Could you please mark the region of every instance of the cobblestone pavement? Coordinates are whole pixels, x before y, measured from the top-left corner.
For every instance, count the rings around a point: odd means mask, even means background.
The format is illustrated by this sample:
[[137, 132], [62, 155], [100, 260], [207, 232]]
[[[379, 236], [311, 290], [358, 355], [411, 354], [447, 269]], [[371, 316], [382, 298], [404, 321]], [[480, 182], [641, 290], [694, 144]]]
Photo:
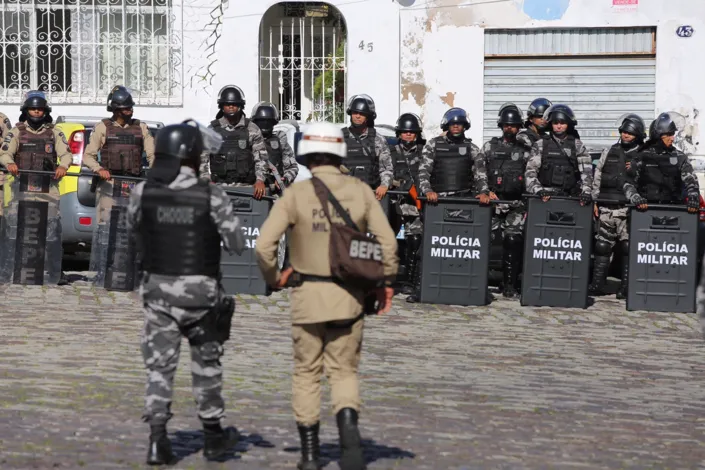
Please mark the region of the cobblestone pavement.
[[[363, 396], [361, 427], [370, 469], [474, 469], [555, 468], [626, 469], [705, 468], [705, 366], [702, 359], [704, 346], [693, 315], [625, 312], [624, 303], [607, 296], [585, 311], [525, 307], [498, 297], [490, 306], [477, 308], [407, 304], [398, 296], [391, 314], [367, 320], [361, 369]], [[0, 469], [81, 468], [96, 469], [143, 468], [148, 427], [140, 421], [145, 374], [139, 353], [139, 337], [142, 321], [139, 301], [134, 293], [105, 292], [81, 280], [61, 288], [0, 286]], [[205, 464], [200, 451], [203, 440], [191, 395], [187, 355], [182, 354], [170, 431], [181, 460], [175, 468], [293, 469], [298, 458], [298, 437], [290, 409], [290, 374], [292, 369], [286, 293], [265, 297], [239, 296], [231, 341], [224, 356], [228, 424], [237, 425], [245, 437], [225, 463]], [[328, 407], [324, 409], [322, 440], [327, 469], [337, 469], [336, 428]]]

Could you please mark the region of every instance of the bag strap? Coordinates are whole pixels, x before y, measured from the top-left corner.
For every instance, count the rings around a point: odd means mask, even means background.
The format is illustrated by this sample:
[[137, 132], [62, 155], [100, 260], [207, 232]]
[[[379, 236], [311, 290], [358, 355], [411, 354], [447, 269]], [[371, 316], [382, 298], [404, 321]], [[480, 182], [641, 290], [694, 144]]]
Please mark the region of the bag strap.
[[326, 185], [317, 177], [313, 176], [311, 180], [314, 186], [314, 190], [322, 205], [326, 217], [331, 225], [333, 224], [329, 213], [328, 202], [332, 204], [343, 219], [347, 226], [359, 232], [360, 231], [358, 227], [351, 218], [347, 212], [340, 204]]

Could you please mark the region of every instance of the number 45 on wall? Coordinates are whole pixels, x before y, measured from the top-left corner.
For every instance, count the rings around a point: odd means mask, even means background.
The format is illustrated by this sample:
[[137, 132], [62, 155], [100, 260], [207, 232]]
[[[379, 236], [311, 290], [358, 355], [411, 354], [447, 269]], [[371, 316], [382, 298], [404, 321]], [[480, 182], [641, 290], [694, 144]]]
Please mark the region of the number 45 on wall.
[[372, 42], [365, 44], [364, 40], [359, 43], [359, 48], [360, 50], [364, 50], [366, 46], [368, 52], [372, 52], [373, 50], [373, 42]]

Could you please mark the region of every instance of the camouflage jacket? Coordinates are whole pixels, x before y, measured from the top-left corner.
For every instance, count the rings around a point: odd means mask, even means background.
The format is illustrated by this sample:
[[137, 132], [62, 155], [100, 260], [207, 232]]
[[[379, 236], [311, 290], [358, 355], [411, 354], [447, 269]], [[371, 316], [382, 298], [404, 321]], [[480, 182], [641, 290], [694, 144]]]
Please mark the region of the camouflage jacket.
[[[158, 275], [152, 275], [145, 273], [140, 289], [140, 294], [145, 302], [161, 304], [167, 306], [187, 306], [191, 308], [202, 308], [212, 306], [218, 301], [220, 294], [218, 279], [201, 275], [176, 276]], [[239, 218], [234, 215], [229, 196], [219, 186], [211, 185], [211, 216], [217, 227], [224, 247], [230, 254], [235, 253], [241, 254], [246, 246]], [[127, 212], [127, 226], [137, 242], [139, 247], [141, 244], [140, 228], [141, 222], [141, 199], [145, 183], [141, 181], [133, 190], [131, 194]], [[194, 169], [182, 167], [178, 176], [173, 182], [169, 184], [169, 188], [177, 189], [190, 187], [198, 182]], [[178, 252], [173, 255], [178, 256]]]
[[289, 145], [286, 133], [280, 130], [275, 130], [274, 135], [278, 138], [282, 152], [282, 159], [283, 173], [281, 177], [286, 180], [286, 184], [291, 184], [297, 177], [299, 170], [292, 147]]
[[[527, 192], [531, 194], [537, 194], [539, 191], [551, 188], [544, 188], [539, 180], [538, 175], [542, 165], [543, 143], [543, 138], [534, 143], [529, 159], [526, 166], [525, 181]], [[583, 142], [577, 137], [575, 141], [578, 169], [580, 173], [581, 181], [581, 194], [592, 194], [593, 188], [593, 171], [591, 158]]]
[[[648, 152], [657, 152], [672, 153], [674, 157], [684, 157], [680, 169], [680, 176], [686, 195], [700, 195], [699, 185], [699, 181], [688, 156], [673, 146], [670, 150], [658, 150], [652, 147], [643, 151]], [[631, 170], [626, 173], [627, 177], [624, 186], [626, 198], [633, 202], [635, 198], [638, 194], [637, 188], [641, 166], [640, 155], [636, 154], [632, 162]]]
[[[251, 120], [248, 125], [249, 142], [251, 146], [255, 164], [255, 170], [256, 180], [264, 182], [270, 171], [268, 166], [269, 158], [261, 131]], [[210, 154], [204, 151], [201, 156], [201, 164], [199, 170], [199, 177], [210, 181], [211, 177], [210, 164]], [[244, 127], [246, 117], [243, 115], [238, 123], [233, 126], [226, 117], [221, 117], [219, 121], [222, 128], [227, 131], [231, 131], [239, 127]], [[213, 129], [212, 124], [207, 127]]]
[[[436, 139], [430, 139], [423, 148], [422, 155], [422, 159], [419, 168], [419, 182], [420, 192], [423, 194], [434, 191], [430, 182], [435, 162], [436, 154], [435, 148], [436, 144]], [[479, 194], [489, 192], [486, 164], [486, 159], [475, 144], [471, 144], [471, 151], [469, 157], [472, 163], [475, 193]], [[455, 142], [446, 136], [442, 136], [445, 142], [451, 144]]]

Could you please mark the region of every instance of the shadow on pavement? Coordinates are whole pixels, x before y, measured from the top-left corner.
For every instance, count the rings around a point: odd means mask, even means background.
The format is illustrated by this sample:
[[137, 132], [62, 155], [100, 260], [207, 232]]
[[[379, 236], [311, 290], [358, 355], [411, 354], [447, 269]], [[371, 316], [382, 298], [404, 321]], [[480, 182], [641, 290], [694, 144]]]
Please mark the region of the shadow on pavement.
[[[365, 461], [369, 464], [379, 460], [387, 459], [391, 460], [414, 459], [416, 455], [409, 451], [404, 450], [397, 447], [390, 447], [370, 439], [362, 439], [362, 443], [364, 450]], [[340, 460], [340, 450], [338, 442], [334, 443], [321, 443], [321, 459], [324, 466], [331, 462]], [[295, 453], [300, 453], [300, 447], [288, 447], [283, 451]]]
[[[204, 446], [204, 433], [200, 430], [190, 430], [188, 431], [177, 431], [170, 435], [173, 450], [178, 462], [202, 450]], [[220, 458], [214, 461], [223, 462], [240, 459], [240, 453], [246, 453], [251, 447], [274, 448], [275, 446], [260, 435], [255, 433], [246, 433], [240, 430], [240, 436], [238, 442], [233, 448]]]

